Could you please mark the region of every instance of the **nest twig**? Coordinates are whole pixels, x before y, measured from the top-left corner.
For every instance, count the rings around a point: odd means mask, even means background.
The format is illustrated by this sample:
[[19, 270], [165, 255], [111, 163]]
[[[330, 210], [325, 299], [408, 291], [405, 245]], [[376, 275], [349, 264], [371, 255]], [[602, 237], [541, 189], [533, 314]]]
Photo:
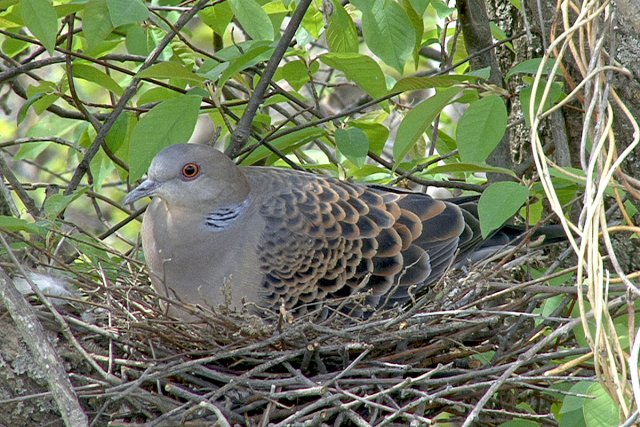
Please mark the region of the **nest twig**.
[[[590, 352], [588, 348], [577, 347], [568, 331], [581, 321], [568, 319], [565, 314], [576, 295], [569, 292], [553, 313], [542, 315], [538, 309], [549, 296], [557, 296], [559, 291], [539, 280], [514, 284], [510, 271], [451, 272], [446, 280], [415, 300], [410, 311], [395, 309], [378, 312], [366, 319], [353, 318], [341, 312], [312, 311], [290, 323], [280, 312], [264, 320], [248, 313], [219, 308], [202, 315], [202, 321], [191, 325], [172, 320], [159, 311], [157, 297], [135, 276], [113, 286], [105, 277], [101, 291], [87, 293], [86, 301], [64, 317], [91, 359], [70, 374], [81, 402], [87, 407], [94, 425], [144, 425], [148, 426], [234, 424], [255, 426], [316, 425], [425, 425], [439, 419], [460, 420], [472, 413], [480, 425], [493, 425], [516, 417], [555, 425], [550, 409], [554, 399], [548, 392], [554, 383], [594, 379], [593, 370], [572, 368], [570, 375], [557, 366], [560, 361]], [[517, 406], [522, 401], [533, 402], [532, 411]], [[86, 285], [95, 290], [95, 281]], [[358, 304], [357, 296], [349, 304]]]

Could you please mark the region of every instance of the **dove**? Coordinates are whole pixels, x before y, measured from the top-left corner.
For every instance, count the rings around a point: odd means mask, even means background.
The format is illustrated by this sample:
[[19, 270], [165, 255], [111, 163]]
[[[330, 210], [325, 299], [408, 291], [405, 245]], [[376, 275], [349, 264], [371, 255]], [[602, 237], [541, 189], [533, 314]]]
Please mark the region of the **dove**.
[[[405, 303], [417, 291], [438, 281], [452, 264], [458, 262], [481, 243], [478, 218], [468, 198], [437, 200], [425, 194], [387, 187], [354, 183], [301, 171], [270, 167], [238, 166], [226, 155], [210, 146], [195, 144], [176, 144], [164, 149], [152, 160], [146, 179], [128, 194], [124, 202], [129, 204], [145, 197], [152, 198], [142, 219], [142, 246], [152, 285], [165, 300], [211, 307], [230, 303], [237, 308], [247, 303], [267, 309], [284, 309], [303, 312], [320, 306], [330, 300], [358, 293], [365, 295], [365, 304], [374, 310]], [[190, 318], [178, 305], [169, 303], [167, 313], [178, 318]]]

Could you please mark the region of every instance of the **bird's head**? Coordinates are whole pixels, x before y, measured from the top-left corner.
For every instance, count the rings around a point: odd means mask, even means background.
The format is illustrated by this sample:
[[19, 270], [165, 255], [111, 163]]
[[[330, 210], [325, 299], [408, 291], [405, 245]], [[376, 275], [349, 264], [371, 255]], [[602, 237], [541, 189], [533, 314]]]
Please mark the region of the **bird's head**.
[[209, 146], [197, 144], [176, 144], [164, 149], [156, 155], [151, 164], [146, 179], [126, 196], [124, 203], [129, 204], [145, 197], [160, 197], [170, 208], [183, 208], [196, 210], [200, 207], [208, 209], [216, 207], [236, 204], [244, 200], [249, 192], [249, 185], [244, 175], [240, 169], [231, 159], [221, 152]]

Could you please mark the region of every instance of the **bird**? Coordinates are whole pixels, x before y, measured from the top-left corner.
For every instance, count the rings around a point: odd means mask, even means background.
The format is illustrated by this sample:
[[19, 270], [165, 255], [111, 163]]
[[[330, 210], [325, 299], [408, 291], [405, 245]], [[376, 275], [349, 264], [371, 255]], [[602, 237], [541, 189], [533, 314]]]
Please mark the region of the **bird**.
[[296, 170], [261, 166], [238, 166], [221, 151], [204, 144], [174, 144], [160, 151], [151, 162], [146, 179], [126, 196], [124, 203], [129, 204], [146, 197], [152, 197], [143, 217], [141, 233], [142, 247], [151, 283], [169, 305], [166, 312], [174, 317], [187, 319], [191, 316], [171, 301], [211, 307], [228, 304], [238, 308], [248, 304], [267, 310], [286, 309], [300, 314], [333, 300], [356, 294], [364, 295], [365, 305], [373, 310], [392, 307], [407, 302], [415, 292], [437, 282], [452, 264], [460, 261], [482, 243], [476, 203], [470, 198], [435, 199], [426, 194], [397, 188], [356, 183]]

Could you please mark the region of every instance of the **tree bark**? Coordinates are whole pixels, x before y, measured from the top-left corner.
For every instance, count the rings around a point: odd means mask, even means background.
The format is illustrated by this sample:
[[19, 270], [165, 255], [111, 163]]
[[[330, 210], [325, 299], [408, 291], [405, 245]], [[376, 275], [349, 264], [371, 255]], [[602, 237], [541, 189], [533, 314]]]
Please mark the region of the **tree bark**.
[[[472, 70], [489, 68], [490, 72], [489, 82], [501, 88], [505, 87], [502, 70], [499, 65], [495, 49], [486, 49], [493, 44], [493, 40], [490, 27], [490, 22], [485, 5], [485, 0], [458, 0], [457, 5], [459, 20], [462, 30], [467, 51], [472, 57], [470, 61]], [[515, 168], [511, 152], [510, 138], [507, 132], [498, 145], [488, 157], [487, 162], [492, 165], [510, 169]], [[494, 181], [508, 179], [505, 175], [497, 174], [489, 174], [489, 180]]]

